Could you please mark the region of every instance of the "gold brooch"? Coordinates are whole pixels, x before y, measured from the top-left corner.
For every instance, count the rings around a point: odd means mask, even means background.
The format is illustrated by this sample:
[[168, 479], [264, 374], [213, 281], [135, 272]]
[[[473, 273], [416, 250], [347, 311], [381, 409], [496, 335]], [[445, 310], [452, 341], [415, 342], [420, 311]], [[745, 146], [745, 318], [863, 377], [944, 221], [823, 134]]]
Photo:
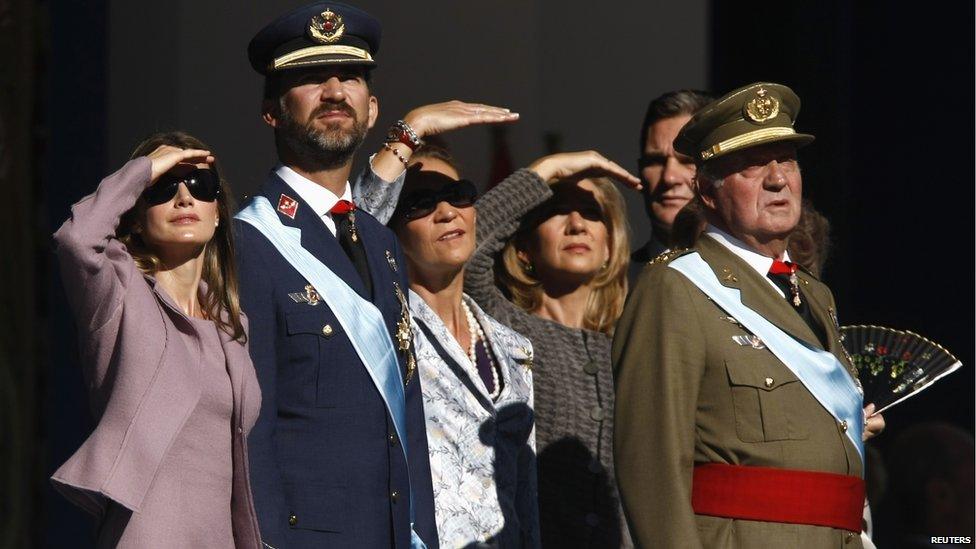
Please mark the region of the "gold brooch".
[[531, 370], [533, 367], [533, 351], [531, 348], [523, 347], [518, 347], [519, 350], [522, 355], [522, 363], [525, 368]]
[[318, 15], [313, 16], [309, 23], [308, 31], [311, 38], [315, 41], [321, 43], [332, 43], [337, 41], [343, 36], [345, 29], [342, 17], [328, 9]]
[[757, 91], [754, 98], [747, 102], [744, 106], [744, 113], [747, 118], [757, 123], [763, 123], [778, 116], [780, 104], [778, 100], [767, 92], [764, 88], [760, 87]]

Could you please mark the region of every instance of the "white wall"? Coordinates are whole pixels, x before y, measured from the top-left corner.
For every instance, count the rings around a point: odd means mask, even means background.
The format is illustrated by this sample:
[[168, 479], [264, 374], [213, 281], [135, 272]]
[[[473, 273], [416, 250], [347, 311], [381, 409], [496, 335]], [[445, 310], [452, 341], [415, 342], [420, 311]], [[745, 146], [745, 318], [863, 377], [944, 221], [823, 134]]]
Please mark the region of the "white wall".
[[[380, 118], [363, 151], [376, 150], [385, 128], [413, 106], [455, 98], [506, 106], [521, 113], [521, 120], [509, 130], [511, 149], [516, 165], [524, 165], [545, 152], [544, 133], [558, 133], [563, 150], [596, 149], [634, 171], [639, 127], [648, 100], [675, 87], [706, 87], [708, 70], [708, 0], [677, 2], [584, 2], [580, 0], [501, 0], [494, 2], [361, 0], [356, 4], [378, 17], [385, 27], [373, 86], [380, 103]], [[231, 182], [241, 194], [253, 192], [275, 160], [271, 134], [258, 117], [262, 78], [251, 70], [246, 58], [246, 45], [255, 32], [274, 17], [305, 2], [283, 1], [244, 3], [209, 0], [175, 0], [165, 12], [158, 2], [112, 2], [110, 8], [109, 159], [112, 166], [121, 164], [139, 139], [156, 130], [184, 129], [208, 141], [219, 155]], [[482, 182], [489, 173], [489, 133], [481, 127], [451, 133], [449, 140], [470, 178]], [[637, 193], [627, 193], [636, 240], [643, 241], [648, 227]]]

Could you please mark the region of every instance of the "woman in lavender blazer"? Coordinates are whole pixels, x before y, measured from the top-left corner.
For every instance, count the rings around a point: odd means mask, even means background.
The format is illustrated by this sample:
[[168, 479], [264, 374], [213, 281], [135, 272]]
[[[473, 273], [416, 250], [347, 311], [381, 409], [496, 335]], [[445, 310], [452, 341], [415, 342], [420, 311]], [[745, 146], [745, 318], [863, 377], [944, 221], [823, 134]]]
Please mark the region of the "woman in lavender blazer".
[[54, 235], [63, 278], [76, 319], [86, 382], [97, 426], [78, 451], [52, 475], [53, 484], [70, 500], [98, 517], [98, 547], [261, 547], [260, 537], [249, 488], [246, 435], [259, 415], [260, 391], [246, 345], [246, 323], [238, 304], [228, 189], [218, 176], [214, 158], [202, 142], [184, 133], [157, 134], [141, 144], [124, 167], [101, 182], [94, 193], [73, 205], [71, 216]]

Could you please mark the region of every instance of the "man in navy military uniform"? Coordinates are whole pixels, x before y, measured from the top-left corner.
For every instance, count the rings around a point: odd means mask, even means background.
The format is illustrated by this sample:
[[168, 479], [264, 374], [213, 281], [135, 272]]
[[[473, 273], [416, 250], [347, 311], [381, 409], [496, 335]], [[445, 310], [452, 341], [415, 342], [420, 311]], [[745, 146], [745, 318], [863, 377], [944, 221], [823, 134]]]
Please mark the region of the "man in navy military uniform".
[[[417, 535], [430, 547], [438, 547], [419, 375], [414, 374], [405, 293], [408, 286], [401, 251], [392, 232], [351, 203], [349, 176], [354, 154], [377, 117], [377, 99], [370, 94], [368, 77], [379, 45], [380, 25], [370, 14], [346, 5], [324, 2], [300, 8], [280, 17], [260, 31], [249, 44], [248, 53], [253, 69], [266, 76], [262, 118], [274, 129], [279, 162], [243, 214], [266, 198], [273, 222], [292, 232], [300, 231], [300, 243], [320, 269], [328, 269], [344, 283], [315, 288], [264, 232], [241, 219], [236, 220], [241, 303], [250, 321], [250, 349], [264, 396], [260, 418], [249, 436], [251, 484], [262, 537], [267, 546], [279, 548], [314, 547], [408, 547], [417, 544]], [[364, 359], [362, 335], [343, 326], [350, 325], [328, 293], [338, 291], [382, 313], [381, 337], [390, 336], [397, 357], [388, 361], [402, 390], [376, 381], [377, 364]], [[399, 408], [390, 402], [399, 391]]]

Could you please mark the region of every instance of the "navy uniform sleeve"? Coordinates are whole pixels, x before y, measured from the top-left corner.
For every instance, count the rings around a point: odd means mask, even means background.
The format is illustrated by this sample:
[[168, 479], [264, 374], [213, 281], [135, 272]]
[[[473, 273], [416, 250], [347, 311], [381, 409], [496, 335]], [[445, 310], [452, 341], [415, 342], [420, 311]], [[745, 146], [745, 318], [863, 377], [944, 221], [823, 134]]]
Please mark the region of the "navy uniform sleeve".
[[[429, 548], [439, 547], [435, 516], [433, 492], [426, 431], [426, 422], [423, 404], [420, 374], [416, 371], [405, 388], [405, 401], [407, 421], [408, 453], [408, 460], [414, 516], [414, 530]], [[393, 247], [397, 264], [405, 267], [407, 263], [403, 255], [398, 241], [394, 238]], [[399, 274], [401, 288], [408, 288], [407, 268], [401, 268]]]
[[282, 477], [279, 470], [275, 448], [277, 409], [276, 387], [277, 367], [275, 347], [276, 321], [276, 308], [274, 302], [274, 291], [263, 254], [268, 252], [271, 244], [255, 229], [246, 223], [235, 220], [240, 303], [249, 320], [249, 347], [262, 394], [262, 403], [259, 417], [248, 437], [250, 476], [254, 503], [263, 542], [274, 547], [286, 547], [287, 511], [283, 490]]

